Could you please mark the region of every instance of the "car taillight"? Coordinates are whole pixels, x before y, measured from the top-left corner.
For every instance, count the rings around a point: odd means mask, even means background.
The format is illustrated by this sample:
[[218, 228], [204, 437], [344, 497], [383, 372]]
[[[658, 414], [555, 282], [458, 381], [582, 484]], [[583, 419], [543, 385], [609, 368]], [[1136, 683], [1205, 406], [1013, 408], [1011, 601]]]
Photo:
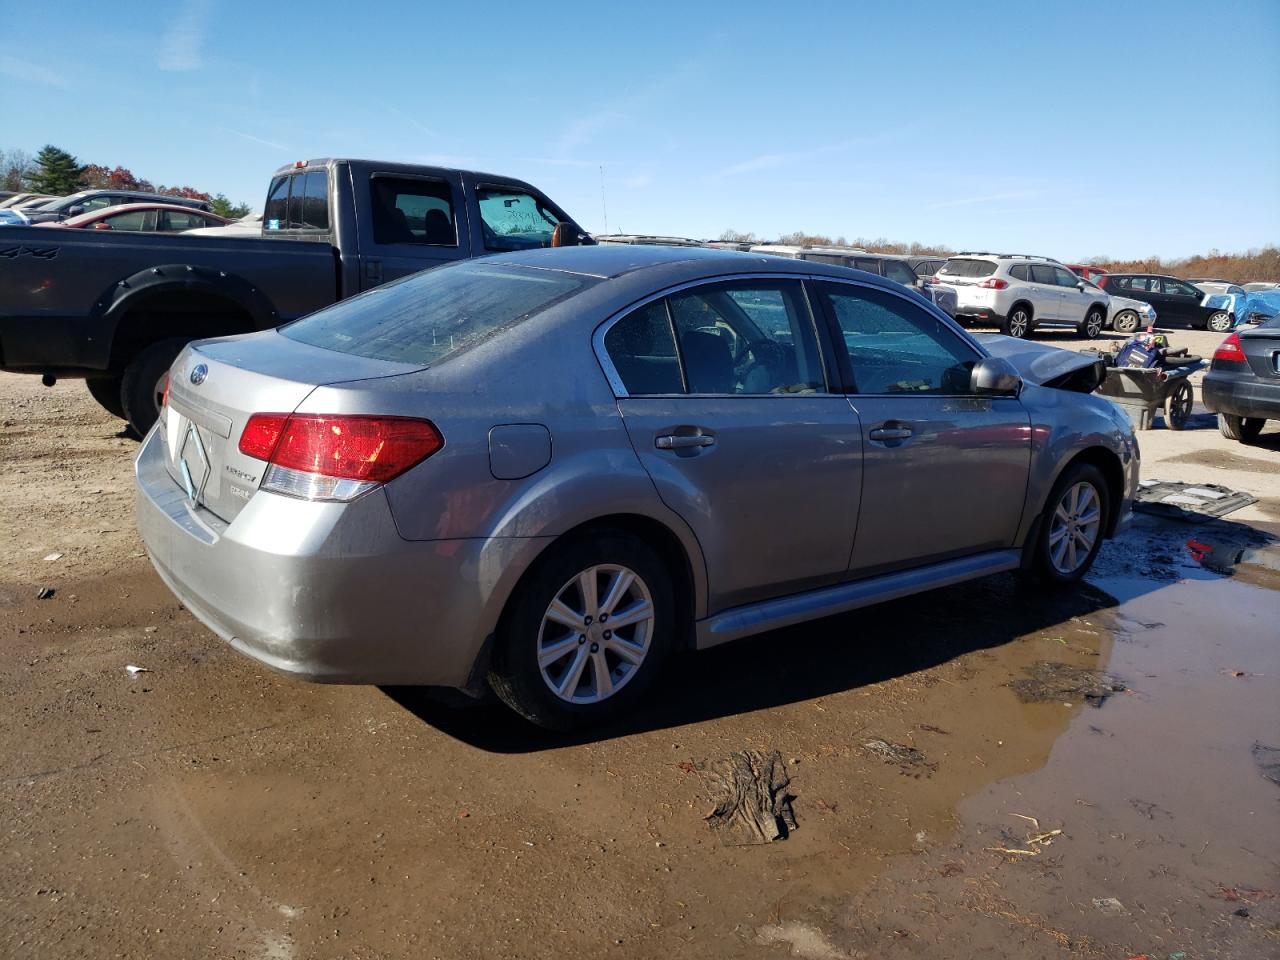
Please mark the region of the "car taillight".
[[977, 285], [981, 288], [1001, 290], [1006, 289], [1009, 285], [1008, 281], [1001, 278], [992, 277], [984, 280]]
[[1247, 362], [1237, 333], [1233, 333], [1216, 349], [1212, 359], [1238, 363]]
[[170, 376], [168, 372], [165, 373], [161, 404], [162, 409], [167, 407], [168, 403], [170, 388]]
[[240, 436], [239, 451], [248, 456], [267, 461], [269, 465], [262, 482], [263, 489], [312, 500], [349, 500], [400, 475], [441, 449], [445, 441], [435, 426], [429, 421], [405, 417], [360, 415], [259, 413], [251, 416]]

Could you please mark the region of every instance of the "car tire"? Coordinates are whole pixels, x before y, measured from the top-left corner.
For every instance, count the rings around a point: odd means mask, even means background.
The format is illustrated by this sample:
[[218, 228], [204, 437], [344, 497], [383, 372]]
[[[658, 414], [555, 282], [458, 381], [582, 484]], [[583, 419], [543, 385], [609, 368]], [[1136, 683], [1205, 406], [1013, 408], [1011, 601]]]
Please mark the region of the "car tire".
[[[1037, 533], [1030, 564], [1031, 571], [1039, 582], [1050, 585], [1063, 586], [1076, 583], [1088, 572], [1102, 543], [1110, 514], [1109, 491], [1104, 477], [1097, 467], [1086, 463], [1077, 463], [1066, 470], [1055, 484], [1046, 504]], [[1096, 508], [1096, 515], [1088, 522], [1093, 511], [1089, 507]]]
[[1169, 392], [1166, 398], [1164, 407], [1166, 428], [1173, 430], [1183, 430], [1189, 421], [1194, 403], [1194, 392], [1190, 383], [1183, 380]]
[[1220, 433], [1226, 438], [1246, 443], [1254, 441], [1259, 435], [1266, 422], [1266, 418], [1247, 418], [1219, 412], [1218, 417]]
[[163, 389], [163, 378], [182, 349], [190, 341], [182, 338], [171, 338], [150, 345], [138, 353], [125, 369], [121, 389], [124, 416], [140, 437], [145, 435], [159, 416], [160, 396]]
[[1030, 308], [1023, 304], [1017, 304], [1003, 321], [1001, 330], [1005, 335], [1021, 339], [1028, 337], [1032, 329], [1032, 316]]
[[1077, 328], [1077, 335], [1082, 338], [1095, 339], [1100, 335], [1105, 323], [1105, 314], [1099, 308], [1091, 308], [1082, 322]]
[[1113, 324], [1113, 328], [1116, 332], [1129, 334], [1137, 331], [1140, 326], [1140, 319], [1137, 313], [1131, 310], [1123, 310], [1114, 319]]
[[[488, 680], [497, 697], [537, 726], [562, 731], [609, 723], [633, 709], [652, 687], [671, 648], [676, 629], [675, 592], [665, 564], [654, 550], [637, 538], [618, 532], [604, 531], [553, 546], [531, 569], [510, 600], [496, 632]], [[647, 602], [649, 617], [621, 628], [627, 632], [612, 636], [607, 616], [621, 617], [620, 610], [642, 613]], [[634, 578], [609, 607], [610, 592], [620, 574]]]
[[87, 389], [92, 398], [104, 409], [113, 416], [120, 419], [125, 419], [124, 407], [122, 396], [122, 377], [92, 377], [85, 380]]
[[1209, 316], [1206, 322], [1206, 329], [1212, 332], [1219, 333], [1225, 333], [1231, 331], [1232, 323], [1230, 315], [1224, 311], [1218, 311]]

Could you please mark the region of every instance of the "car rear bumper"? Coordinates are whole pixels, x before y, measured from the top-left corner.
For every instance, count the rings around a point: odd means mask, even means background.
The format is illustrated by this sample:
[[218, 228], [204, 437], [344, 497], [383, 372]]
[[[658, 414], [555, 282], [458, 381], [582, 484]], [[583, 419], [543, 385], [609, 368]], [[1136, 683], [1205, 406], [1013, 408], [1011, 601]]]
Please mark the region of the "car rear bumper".
[[1269, 383], [1251, 372], [1237, 374], [1232, 372], [1211, 370], [1205, 375], [1202, 386], [1202, 399], [1205, 406], [1210, 412], [1227, 414], [1249, 418], [1280, 419], [1280, 380]]
[[138, 528], [152, 561], [164, 582], [195, 617], [238, 650], [279, 671], [305, 679], [324, 682], [466, 686], [485, 641], [495, 627], [504, 601], [517, 579], [547, 541], [541, 538], [500, 538], [409, 542], [399, 537], [381, 488], [348, 504], [310, 502], [258, 491], [230, 525], [192, 504], [166, 471], [159, 434], [151, 431], [136, 460]]

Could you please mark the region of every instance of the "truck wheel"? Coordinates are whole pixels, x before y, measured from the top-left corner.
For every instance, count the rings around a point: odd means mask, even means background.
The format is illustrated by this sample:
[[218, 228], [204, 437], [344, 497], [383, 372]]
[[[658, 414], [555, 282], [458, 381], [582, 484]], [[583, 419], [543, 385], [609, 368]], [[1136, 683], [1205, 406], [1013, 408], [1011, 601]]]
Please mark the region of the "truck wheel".
[[1226, 438], [1244, 442], [1251, 442], [1257, 438], [1266, 422], [1265, 418], [1246, 418], [1219, 412], [1218, 416], [1220, 432]]
[[96, 377], [86, 379], [86, 386], [93, 399], [104, 409], [115, 417], [125, 419], [124, 407], [122, 397], [122, 377]]
[[189, 340], [182, 338], [172, 338], [148, 345], [126, 367], [123, 377], [121, 390], [125, 417], [140, 437], [145, 435], [158, 418], [165, 381], [165, 376], [177, 356]]
[[1113, 323], [1113, 327], [1116, 332], [1123, 333], [1131, 333], [1135, 332], [1139, 329], [1140, 321], [1137, 313], [1131, 310], [1124, 310], [1115, 317]]
[[557, 731], [603, 724], [627, 712], [649, 691], [671, 646], [676, 625], [673, 587], [661, 559], [646, 543], [624, 534], [605, 531], [557, 545], [530, 573], [511, 600], [495, 636], [494, 656], [488, 679], [492, 690], [509, 706], [535, 724]]

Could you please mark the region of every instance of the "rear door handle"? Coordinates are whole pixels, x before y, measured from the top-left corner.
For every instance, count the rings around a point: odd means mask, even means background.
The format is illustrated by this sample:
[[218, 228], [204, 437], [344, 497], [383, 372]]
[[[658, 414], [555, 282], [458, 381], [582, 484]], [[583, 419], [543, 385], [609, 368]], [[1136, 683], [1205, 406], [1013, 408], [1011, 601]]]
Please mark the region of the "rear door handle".
[[913, 436], [913, 431], [908, 427], [883, 427], [874, 429], [869, 432], [869, 438], [873, 440], [880, 441], [905, 440]]
[[714, 437], [709, 435], [666, 435], [656, 437], [655, 446], [659, 449], [680, 449], [701, 448], [713, 446], [716, 442]]

